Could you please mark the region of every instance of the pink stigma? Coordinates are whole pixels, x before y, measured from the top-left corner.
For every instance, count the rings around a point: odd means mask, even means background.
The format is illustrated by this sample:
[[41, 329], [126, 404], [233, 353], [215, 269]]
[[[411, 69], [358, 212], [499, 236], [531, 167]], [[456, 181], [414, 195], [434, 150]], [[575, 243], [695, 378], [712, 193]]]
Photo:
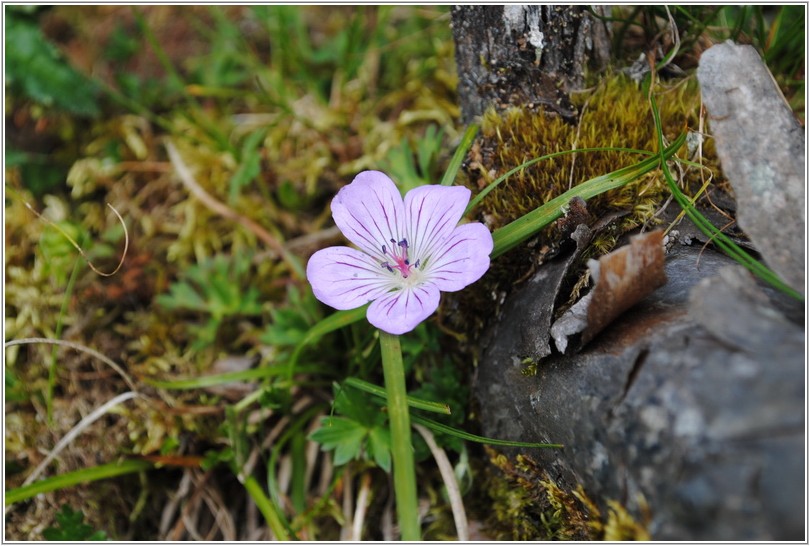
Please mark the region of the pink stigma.
[[408, 257], [408, 244], [405, 238], [398, 242], [391, 238], [392, 247], [389, 252], [387, 245], [382, 245], [382, 250], [383, 254], [392, 257], [393, 263], [386, 261], [381, 264], [382, 267], [393, 273], [395, 269], [399, 271], [403, 278], [408, 278], [412, 268], [419, 266], [419, 260], [414, 264], [410, 264]]

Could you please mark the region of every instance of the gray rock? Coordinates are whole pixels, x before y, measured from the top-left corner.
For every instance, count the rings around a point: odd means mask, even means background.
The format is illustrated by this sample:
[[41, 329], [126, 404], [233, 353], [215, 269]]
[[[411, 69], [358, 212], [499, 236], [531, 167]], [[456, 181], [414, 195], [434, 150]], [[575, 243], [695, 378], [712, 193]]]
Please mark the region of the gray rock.
[[763, 257], [766, 263], [792, 287], [804, 295], [805, 233], [805, 134], [767, 68], [753, 47], [726, 42], [712, 47], [702, 54], [697, 74], [703, 100], [709, 114], [709, 123], [724, 173], [733, 187], [738, 205], [737, 220]]
[[[528, 290], [513, 296], [523, 300], [520, 306], [507, 305], [480, 362], [476, 387], [484, 435], [521, 441], [565, 443], [564, 450], [522, 450], [542, 463], [563, 488], [581, 483], [590, 497], [600, 500], [617, 499], [639, 516], [641, 495], [653, 512], [649, 530], [654, 540], [804, 540], [804, 335], [802, 328], [774, 311], [749, 278], [729, 267], [731, 259], [709, 250], [675, 244], [665, 264], [669, 282], [619, 318], [576, 356], [553, 355], [539, 363], [537, 376], [522, 376], [520, 347], [532, 346], [522, 336]], [[542, 294], [542, 269], [532, 290]]]

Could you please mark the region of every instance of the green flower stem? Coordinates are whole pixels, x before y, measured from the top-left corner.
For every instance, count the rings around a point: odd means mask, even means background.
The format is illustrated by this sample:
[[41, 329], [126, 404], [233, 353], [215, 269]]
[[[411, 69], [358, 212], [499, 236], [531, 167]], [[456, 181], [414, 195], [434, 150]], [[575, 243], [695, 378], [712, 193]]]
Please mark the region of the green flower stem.
[[404, 371], [399, 337], [380, 331], [380, 342], [386, 389], [388, 397], [388, 411], [391, 435], [394, 479], [397, 513], [402, 541], [420, 541], [414, 459]]

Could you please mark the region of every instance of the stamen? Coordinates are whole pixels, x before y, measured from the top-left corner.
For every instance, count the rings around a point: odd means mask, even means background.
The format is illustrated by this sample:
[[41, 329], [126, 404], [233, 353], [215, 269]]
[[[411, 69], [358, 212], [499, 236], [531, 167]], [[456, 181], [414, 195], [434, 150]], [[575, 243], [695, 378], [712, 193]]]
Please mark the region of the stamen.
[[381, 247], [383, 255], [392, 259], [381, 263], [380, 266], [392, 273], [396, 270], [399, 271], [403, 279], [408, 278], [410, 275], [413, 267], [419, 267], [419, 262], [417, 261], [416, 265], [412, 265], [408, 256], [408, 244], [407, 239], [403, 238], [398, 242], [392, 237], [389, 242], [393, 245], [390, 249], [385, 243]]

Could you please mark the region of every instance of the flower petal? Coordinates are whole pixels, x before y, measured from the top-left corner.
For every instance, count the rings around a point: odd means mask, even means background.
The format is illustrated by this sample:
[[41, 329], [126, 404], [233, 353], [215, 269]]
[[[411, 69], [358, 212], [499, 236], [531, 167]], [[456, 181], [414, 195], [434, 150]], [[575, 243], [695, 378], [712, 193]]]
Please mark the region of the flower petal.
[[341, 189], [331, 203], [332, 215], [341, 232], [353, 243], [382, 262], [387, 259], [382, 250], [382, 245], [391, 245], [390, 240], [400, 241], [404, 231], [404, 213], [402, 197], [394, 182], [384, 173], [377, 171], [365, 171], [358, 174], [350, 184]]
[[330, 306], [340, 310], [352, 309], [366, 304], [391, 290], [391, 276], [372, 258], [363, 252], [349, 247], [331, 247], [317, 251], [311, 258], [307, 265], [306, 275], [318, 300]]
[[481, 278], [490, 266], [490, 254], [493, 248], [493, 241], [491, 233], [483, 224], [475, 222], [458, 226], [434, 253], [432, 259], [425, 264], [424, 273], [429, 282], [436, 284], [439, 290], [450, 292], [460, 290]]
[[471, 193], [469, 189], [459, 186], [426, 185], [415, 188], [408, 192], [404, 200], [407, 230], [406, 235], [409, 246], [409, 255], [412, 263], [417, 259], [424, 260], [429, 259], [431, 254], [445, 238], [449, 237], [461, 218], [470, 198]]
[[404, 334], [412, 330], [435, 311], [438, 307], [440, 298], [440, 291], [433, 285], [428, 283], [397, 290], [375, 300], [368, 309], [367, 318], [372, 325], [391, 334], [396, 335]]

